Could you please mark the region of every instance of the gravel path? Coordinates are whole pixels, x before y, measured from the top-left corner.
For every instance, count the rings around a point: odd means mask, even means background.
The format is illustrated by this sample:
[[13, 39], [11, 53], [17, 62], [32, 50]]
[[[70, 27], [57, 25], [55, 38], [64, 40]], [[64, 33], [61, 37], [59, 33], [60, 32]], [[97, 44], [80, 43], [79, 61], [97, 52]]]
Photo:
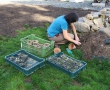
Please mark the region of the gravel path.
[[[4, 0], [2, 1], [0, 0], [1, 5], [2, 4], [15, 3], [25, 4], [38, 5], [51, 5], [55, 7], [71, 8], [74, 8], [79, 9], [80, 8], [86, 10], [97, 10], [98, 11], [104, 8], [104, 7], [92, 7], [91, 2], [92, 4], [92, 1], [88, 1], [80, 3], [70, 2], [66, 2], [60, 1], [60, 2], [57, 0]], [[105, 7], [109, 8], [110, 8], [110, 1], [109, 4]]]

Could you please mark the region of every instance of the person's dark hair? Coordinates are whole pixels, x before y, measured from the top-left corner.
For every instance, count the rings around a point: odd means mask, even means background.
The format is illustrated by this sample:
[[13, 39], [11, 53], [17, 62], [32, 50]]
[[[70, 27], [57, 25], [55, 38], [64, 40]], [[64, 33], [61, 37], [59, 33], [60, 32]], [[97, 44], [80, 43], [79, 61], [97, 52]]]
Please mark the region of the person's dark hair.
[[76, 13], [72, 12], [73, 13], [70, 13], [64, 16], [64, 17], [68, 23], [68, 24], [73, 23], [77, 21], [78, 21], [79, 17], [78, 16]]

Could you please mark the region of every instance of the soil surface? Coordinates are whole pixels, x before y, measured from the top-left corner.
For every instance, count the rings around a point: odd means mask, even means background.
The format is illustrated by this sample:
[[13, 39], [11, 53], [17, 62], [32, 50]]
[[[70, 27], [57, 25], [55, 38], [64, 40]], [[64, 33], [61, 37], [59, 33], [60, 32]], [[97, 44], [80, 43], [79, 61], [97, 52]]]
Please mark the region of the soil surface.
[[81, 48], [83, 52], [85, 59], [92, 59], [93, 57], [97, 57], [102, 60], [102, 59], [109, 58], [110, 58], [110, 44], [106, 44], [105, 41], [108, 37], [109, 38], [105, 33], [99, 32], [88, 32], [90, 33], [86, 33], [86, 35], [80, 37], [82, 43]]
[[[91, 13], [92, 12], [91, 10], [87, 10], [75, 9], [61, 8], [49, 6], [33, 5], [14, 4], [8, 4], [4, 5], [0, 5], [0, 35], [5, 36], [9, 36], [13, 37], [16, 36], [16, 30], [23, 30], [26, 23], [29, 24], [30, 27], [39, 27], [45, 25], [45, 23], [51, 23], [54, 19], [60, 15], [66, 14], [70, 12], [75, 12], [80, 16], [78, 17], [82, 17], [86, 15]], [[104, 45], [104, 41], [107, 37], [106, 35], [98, 32], [96, 33], [88, 33], [84, 36], [80, 37], [81, 39], [81, 44], [82, 42], [81, 49], [83, 50], [85, 57], [85, 58], [89, 59], [94, 55], [100, 56], [104, 55], [105, 56], [110, 57], [109, 53], [110, 53], [109, 47], [108, 45]]]
[[80, 17], [84, 16], [92, 11], [88, 11], [75, 9], [59, 8], [50, 6], [32, 5], [15, 4], [8, 4], [6, 5], [0, 5], [0, 35], [6, 36], [9, 35], [14, 36], [16, 35], [15, 30], [22, 30], [24, 29], [24, 25], [27, 23], [28, 23], [30, 27], [34, 27], [34, 26], [38, 27], [44, 25], [46, 24], [44, 23], [51, 23], [57, 16], [69, 13], [70, 12], [76, 12], [79, 16]]

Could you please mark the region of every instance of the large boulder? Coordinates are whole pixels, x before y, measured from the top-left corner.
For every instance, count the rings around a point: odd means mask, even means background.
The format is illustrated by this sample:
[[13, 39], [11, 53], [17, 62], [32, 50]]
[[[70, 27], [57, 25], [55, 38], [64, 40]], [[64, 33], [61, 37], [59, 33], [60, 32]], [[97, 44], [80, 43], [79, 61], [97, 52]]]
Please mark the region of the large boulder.
[[99, 29], [100, 28], [95, 25], [91, 25], [91, 30], [94, 31], [98, 31]]
[[93, 25], [93, 23], [94, 25], [93, 20], [90, 20], [85, 17], [83, 17], [84, 22], [89, 25]]
[[89, 32], [90, 31], [90, 27], [87, 23], [81, 22], [75, 22], [74, 25], [77, 31], [80, 32]]
[[93, 20], [93, 15], [91, 14], [87, 14], [85, 17], [90, 20]]
[[104, 27], [103, 23], [102, 18], [98, 18], [93, 20], [94, 24], [98, 27]]

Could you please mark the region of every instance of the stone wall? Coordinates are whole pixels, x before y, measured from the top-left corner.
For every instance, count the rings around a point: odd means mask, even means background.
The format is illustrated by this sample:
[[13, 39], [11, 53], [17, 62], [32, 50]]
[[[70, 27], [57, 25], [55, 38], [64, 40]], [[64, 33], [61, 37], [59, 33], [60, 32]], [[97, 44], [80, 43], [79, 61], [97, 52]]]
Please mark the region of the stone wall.
[[84, 31], [84, 33], [92, 31], [93, 32], [102, 32], [109, 36], [110, 38], [110, 8], [105, 8], [103, 9], [98, 12], [91, 12], [91, 14], [88, 14], [84, 17], [80, 17], [78, 22], [75, 22], [74, 24], [76, 28], [77, 31], [83, 33]]

